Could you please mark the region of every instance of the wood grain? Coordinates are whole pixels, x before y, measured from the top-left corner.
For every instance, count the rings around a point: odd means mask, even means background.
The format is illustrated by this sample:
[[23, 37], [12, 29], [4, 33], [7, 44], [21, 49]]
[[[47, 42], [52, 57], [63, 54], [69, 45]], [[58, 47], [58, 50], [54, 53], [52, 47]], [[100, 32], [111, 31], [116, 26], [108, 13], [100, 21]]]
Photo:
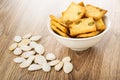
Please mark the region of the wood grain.
[[[0, 0], [0, 80], [120, 80], [120, 21], [120, 9], [119, 11], [120, 4], [119, 6], [120, 1], [119, 0], [113, 1], [115, 0], [98, 0], [94, 1], [90, 0], [85, 0], [85, 3], [89, 3], [97, 5], [102, 7], [108, 10], [107, 14], [112, 23], [111, 28], [107, 34], [102, 40], [102, 41], [93, 47], [85, 51], [79, 52], [72, 51], [71, 49], [65, 47], [58, 42], [56, 40], [53, 36], [50, 35], [47, 29], [47, 22], [49, 14], [54, 13], [58, 11], [60, 12], [62, 10], [72, 2], [72, 1], [79, 2], [79, 0], [61, 0], [59, 1], [55, 0], [51, 1], [39, 0]], [[66, 74], [61, 70], [60, 72], [56, 72], [53, 68], [51, 72], [47, 73], [46, 74], [43, 70], [32, 72], [28, 72], [27, 69], [21, 69], [19, 68], [19, 64], [15, 64], [13, 61], [13, 57], [17, 57], [11, 53], [8, 49], [8, 46], [13, 42], [12, 40], [15, 35], [22, 35], [29, 32], [35, 35], [35, 34], [39, 34], [43, 36], [42, 40], [39, 42], [45, 46], [46, 52], [54, 52], [58, 59], [62, 59], [64, 57], [69, 55], [72, 59], [72, 63], [74, 64], [74, 69], [70, 74]]]

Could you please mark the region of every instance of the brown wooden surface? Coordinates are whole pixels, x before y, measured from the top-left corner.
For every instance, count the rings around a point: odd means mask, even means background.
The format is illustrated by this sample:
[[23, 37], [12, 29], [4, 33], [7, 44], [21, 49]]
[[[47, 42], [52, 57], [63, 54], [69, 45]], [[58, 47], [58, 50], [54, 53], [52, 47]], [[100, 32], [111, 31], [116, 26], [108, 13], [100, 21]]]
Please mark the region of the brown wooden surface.
[[[50, 35], [47, 29], [47, 22], [49, 14], [52, 13], [59, 12], [71, 3], [72, 0], [21, 0], [0, 0], [0, 80], [120, 80], [120, 8], [119, 10], [120, 4], [119, 6], [120, 1], [118, 0], [89, 0], [85, 0], [86, 3], [91, 3], [104, 8], [108, 10], [107, 14], [112, 23], [110, 31], [107, 34], [102, 40], [102, 41], [93, 47], [85, 51], [80, 52], [76, 52], [69, 49], [58, 43], [53, 36]], [[68, 55], [72, 58], [72, 62], [74, 65], [74, 69], [70, 74], [66, 74], [61, 70], [60, 72], [56, 72], [53, 68], [51, 72], [47, 73], [41, 70], [39, 71], [32, 72], [28, 72], [27, 69], [21, 69], [17, 63], [16, 65], [13, 61], [13, 57], [17, 57], [11, 53], [8, 49], [8, 46], [13, 42], [12, 40], [15, 35], [22, 35], [25, 33], [29, 33], [29, 32], [35, 35], [35, 34], [39, 34], [43, 36], [42, 40], [39, 42], [45, 46], [46, 52], [51, 52], [55, 53], [56, 56], [57, 54], [57, 58], [60, 59]], [[73, 1], [79, 2], [79, 0], [75, 0]]]

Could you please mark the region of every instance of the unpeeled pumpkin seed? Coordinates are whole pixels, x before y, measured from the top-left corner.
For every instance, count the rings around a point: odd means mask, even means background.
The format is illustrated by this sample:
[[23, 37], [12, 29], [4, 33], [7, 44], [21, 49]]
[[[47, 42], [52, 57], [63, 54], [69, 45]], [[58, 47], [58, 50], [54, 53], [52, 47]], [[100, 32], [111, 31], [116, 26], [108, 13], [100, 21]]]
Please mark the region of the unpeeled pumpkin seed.
[[23, 36], [23, 39], [28, 39], [33, 35], [30, 33], [26, 34]]
[[69, 62], [65, 62], [63, 67], [63, 71], [66, 73], [70, 73], [73, 69], [73, 64]]
[[51, 66], [47, 63], [43, 63], [42, 68], [43, 71], [48, 72], [51, 70]]
[[29, 66], [30, 66], [33, 61], [35, 57], [36, 56], [30, 56], [27, 60], [23, 61], [20, 65], [20, 68], [25, 68]]
[[35, 53], [35, 51], [26, 51], [28, 52], [23, 52], [23, 55], [22, 53], [21, 57], [26, 58], [27, 58], [34, 55]]
[[20, 42], [22, 40], [21, 36], [15, 36], [14, 39], [15, 42]]
[[63, 64], [62, 60], [61, 62], [59, 62], [56, 66], [55, 64], [55, 69], [56, 71], [60, 71], [61, 68], [62, 70]]
[[42, 65], [44, 64], [42, 63], [47, 63], [47, 62], [44, 56], [40, 55], [36, 55], [35, 58], [34, 62], [39, 64]]
[[36, 41], [40, 40], [42, 36], [38, 35], [36, 36], [32, 36], [30, 39], [30, 40], [35, 41]]
[[12, 60], [16, 63], [21, 63], [26, 60], [22, 57], [17, 57]]
[[31, 48], [35, 48], [37, 44], [36, 42], [32, 41], [29, 43], [29, 45]]
[[19, 48], [17, 48], [12, 52], [16, 55], [18, 55], [22, 54], [22, 50]]
[[42, 54], [43, 54], [45, 50], [44, 51], [44, 47], [40, 44], [35, 45], [35, 48], [34, 48], [37, 53]]
[[46, 56], [47, 61], [48, 60], [52, 60], [56, 59], [56, 56], [52, 53], [48, 53]]
[[33, 71], [42, 69], [42, 65], [35, 64], [31, 64], [28, 68], [28, 71]]
[[60, 61], [61, 60], [54, 60], [50, 62], [47, 63], [51, 66], [54, 66], [58, 64]]
[[68, 55], [66, 58], [65, 56], [62, 60], [62, 62], [66, 63], [64, 62], [70, 62], [71, 60], [71, 59]]
[[24, 39], [17, 45], [20, 47], [24, 45], [27, 45], [31, 42], [30, 39]]
[[29, 46], [24, 45], [19, 48], [22, 49], [24, 51], [30, 51], [32, 48]]
[[12, 51], [13, 50], [17, 47], [18, 44], [16, 43], [15, 43], [11, 44], [11, 45], [8, 49]]

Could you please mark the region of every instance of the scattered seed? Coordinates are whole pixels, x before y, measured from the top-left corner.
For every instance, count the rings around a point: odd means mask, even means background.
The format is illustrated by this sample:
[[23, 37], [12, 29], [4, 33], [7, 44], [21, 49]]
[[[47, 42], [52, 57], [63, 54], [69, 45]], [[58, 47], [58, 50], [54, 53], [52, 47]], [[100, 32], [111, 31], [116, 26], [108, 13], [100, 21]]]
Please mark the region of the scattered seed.
[[26, 60], [22, 57], [16, 57], [18, 58], [14, 58], [13, 61], [16, 63], [21, 63]]
[[68, 55], [66, 58], [65, 56], [62, 60], [62, 62], [66, 63], [64, 62], [70, 62], [71, 60], [71, 59]]
[[44, 56], [40, 55], [36, 55], [35, 58], [34, 62], [39, 64], [42, 65], [43, 63], [47, 63], [47, 62]]
[[36, 56], [30, 56], [27, 60], [23, 61], [20, 65], [20, 68], [25, 68], [29, 66], [30, 66], [33, 61], [35, 57]]
[[13, 50], [17, 47], [18, 44], [17, 43], [13, 43], [8, 49], [12, 51]]
[[18, 45], [19, 47], [25, 45], [27, 45], [31, 42], [30, 39], [23, 39]]
[[23, 55], [22, 53], [21, 57], [26, 58], [27, 58], [34, 55], [35, 53], [35, 51], [26, 51], [28, 52], [23, 52]]
[[15, 42], [20, 42], [22, 40], [21, 36], [15, 36], [14, 39]]
[[47, 63], [51, 66], [54, 66], [58, 64], [60, 61], [61, 60], [54, 60], [50, 62]]
[[40, 44], [39, 44], [35, 46], [35, 51], [40, 54], [43, 54], [44, 52], [44, 47]]
[[60, 62], [55, 66], [55, 70], [58, 71], [60, 71], [60, 68], [61, 70], [63, 66], [63, 62], [62, 61]]
[[22, 49], [24, 51], [30, 51], [32, 48], [29, 46], [24, 45], [19, 48]]
[[51, 70], [51, 66], [47, 63], [43, 63], [42, 68], [43, 71], [48, 72]]
[[17, 48], [12, 52], [16, 55], [18, 55], [22, 54], [22, 50], [19, 48]]
[[40, 40], [42, 36], [38, 35], [39, 36], [32, 36], [30, 39], [30, 40], [35, 41], [36, 41]]
[[56, 56], [52, 53], [48, 53], [46, 56], [47, 61], [48, 60], [52, 60], [56, 59]]
[[33, 35], [30, 33], [26, 34], [23, 36], [23, 39], [28, 39]]
[[66, 73], [70, 73], [73, 69], [73, 64], [69, 62], [65, 62], [63, 67], [63, 71]]
[[33, 71], [42, 69], [42, 65], [35, 64], [31, 64], [28, 68], [28, 71]]
[[35, 48], [37, 44], [37, 43], [32, 41], [32, 42], [29, 43], [29, 44], [31, 48]]

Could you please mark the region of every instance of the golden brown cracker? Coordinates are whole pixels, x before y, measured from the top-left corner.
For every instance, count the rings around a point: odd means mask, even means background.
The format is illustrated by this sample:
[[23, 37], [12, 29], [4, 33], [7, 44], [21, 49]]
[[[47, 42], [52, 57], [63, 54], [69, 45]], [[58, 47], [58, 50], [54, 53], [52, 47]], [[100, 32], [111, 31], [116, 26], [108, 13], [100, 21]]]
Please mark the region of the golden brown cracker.
[[62, 15], [64, 15], [64, 12], [62, 12]]
[[95, 32], [86, 33], [84, 34], [80, 34], [75, 37], [79, 38], [86, 38], [90, 37], [95, 36], [100, 33], [99, 31], [95, 31]]
[[84, 7], [85, 6], [83, 2], [80, 2], [77, 4]]
[[67, 25], [65, 23], [64, 24], [60, 18], [56, 18], [56, 17], [52, 15], [48, 16], [52, 19], [50, 20], [53, 20], [66, 27]]
[[65, 10], [62, 16], [63, 23], [64, 22], [65, 22], [69, 20], [70, 21], [75, 21], [81, 18], [82, 18], [85, 13], [86, 9], [85, 11], [85, 7], [79, 5], [73, 2], [72, 2], [69, 7], [68, 7], [66, 11]]
[[96, 31], [96, 26], [94, 21], [93, 18], [86, 18], [82, 19], [80, 21], [76, 22], [75, 22], [69, 26], [71, 27], [70, 30], [70, 34], [71, 36], [75, 36], [82, 33], [86, 33]]
[[96, 21], [97, 20], [103, 17], [104, 15], [105, 13], [106, 15], [107, 10], [102, 9], [98, 7], [88, 4], [85, 6], [86, 10], [85, 16], [89, 17], [93, 17]]
[[64, 37], [70, 37], [68, 35], [58, 29], [56, 26], [52, 25], [51, 26], [52, 30], [59, 34], [60, 35]]
[[100, 20], [95, 21], [97, 29], [101, 31], [105, 30], [106, 27], [102, 19], [98, 19]]
[[52, 20], [51, 23], [53, 25], [54, 25], [60, 30], [65, 33], [68, 33], [67, 29], [65, 27], [58, 23]]

